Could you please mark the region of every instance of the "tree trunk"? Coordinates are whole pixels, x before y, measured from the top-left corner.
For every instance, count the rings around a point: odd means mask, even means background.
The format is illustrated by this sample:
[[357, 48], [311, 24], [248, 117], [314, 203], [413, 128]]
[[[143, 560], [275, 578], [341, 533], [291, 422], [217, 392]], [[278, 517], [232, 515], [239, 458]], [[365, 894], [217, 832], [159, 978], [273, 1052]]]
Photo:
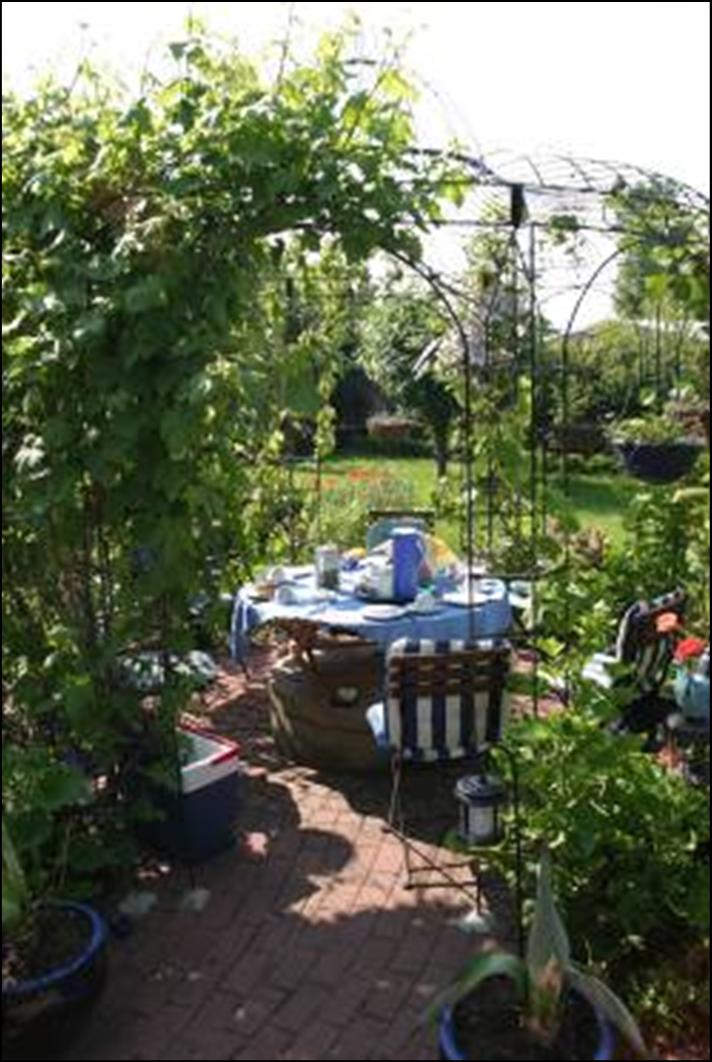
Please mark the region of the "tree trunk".
[[447, 473], [449, 460], [449, 450], [448, 445], [449, 439], [449, 435], [448, 431], [442, 432], [433, 431], [433, 438], [437, 476], [440, 478], [445, 477]]

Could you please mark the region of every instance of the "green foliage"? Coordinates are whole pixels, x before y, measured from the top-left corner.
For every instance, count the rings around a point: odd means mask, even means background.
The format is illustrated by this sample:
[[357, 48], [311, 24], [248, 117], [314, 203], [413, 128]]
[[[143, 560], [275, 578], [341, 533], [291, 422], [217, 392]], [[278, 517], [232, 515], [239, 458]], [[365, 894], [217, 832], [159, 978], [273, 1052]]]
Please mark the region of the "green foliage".
[[611, 203], [622, 231], [619, 242], [622, 260], [617, 279], [616, 303], [619, 311], [627, 317], [651, 319], [657, 314], [667, 317], [678, 315], [704, 322], [709, 320], [709, 219], [703, 211], [681, 203], [675, 189], [660, 178], [636, 186], [618, 188], [611, 195]]
[[[420, 287], [399, 285], [397, 276], [384, 284], [364, 313], [360, 328], [359, 357], [365, 368], [395, 406], [417, 416], [422, 422], [434, 447], [439, 475], [443, 475], [447, 468], [453, 426], [460, 408], [446, 374], [439, 370], [432, 348], [442, 339], [447, 327], [447, 321], [442, 307], [432, 291]], [[433, 353], [428, 359], [428, 347]]]
[[29, 896], [25, 876], [16, 853], [12, 839], [3, 816], [2, 827], [2, 921], [3, 933], [20, 923], [27, 909]]
[[[392, 53], [378, 66], [353, 62], [354, 31], [325, 37], [313, 64], [286, 64], [277, 83], [269, 84], [245, 57], [192, 22], [184, 39], [170, 47], [175, 63], [163, 79], [145, 78], [141, 97], [131, 97], [85, 63], [71, 89], [46, 78], [33, 97], [3, 96], [3, 695], [5, 736], [19, 758], [11, 774], [13, 815], [45, 817], [36, 859], [48, 875], [69, 851], [84, 870], [95, 869], [97, 857], [125, 859], [124, 785], [148, 725], [137, 694], [123, 684], [116, 660], [129, 649], [151, 646], [179, 651], [191, 643], [187, 600], [215, 584], [216, 566], [228, 590], [270, 542], [261, 539], [283, 486], [261, 482], [282, 457], [289, 418], [315, 418], [319, 453], [332, 444], [333, 418], [329, 405], [359, 266], [377, 249], [417, 258], [420, 232], [437, 213], [437, 190], [450, 167], [413, 151], [412, 104]], [[25, 782], [34, 772], [45, 779], [73, 754], [89, 755], [90, 802], [76, 790], [72, 807], [64, 805], [66, 777], [48, 790]], [[159, 734], [168, 742], [188, 689], [171, 675], [159, 703]], [[328, 275], [340, 297], [315, 296]], [[34, 752], [44, 754], [45, 766], [31, 763]]]
[[680, 423], [665, 415], [655, 416], [649, 415], [644, 417], [637, 417], [615, 422], [610, 429], [612, 439], [615, 441], [662, 445], [681, 441], [685, 438], [685, 433]]
[[590, 703], [542, 721], [529, 719], [513, 725], [507, 739], [519, 759], [522, 777], [525, 845], [534, 847], [547, 838], [555, 855], [557, 891], [576, 951], [623, 971], [631, 961], [654, 962], [659, 931], [705, 933], [709, 926], [709, 867], [704, 858], [704, 846], [709, 840], [709, 820], [706, 794], [665, 770], [640, 749], [640, 740], [611, 733], [603, 726], [598, 698], [592, 693]]
[[[636, 320], [609, 320], [600, 322], [572, 335], [566, 343], [566, 417], [561, 386], [551, 387], [549, 399], [556, 425], [598, 424], [602, 426], [612, 419], [636, 415], [642, 411], [647, 390], [654, 390], [657, 396], [663, 396], [681, 379], [689, 380], [697, 392], [704, 386], [707, 345], [685, 317], [653, 323]], [[556, 381], [562, 371], [563, 354], [561, 337], [551, 337], [541, 353], [548, 377]]]
[[365, 546], [366, 532], [370, 524], [369, 511], [381, 509], [407, 509], [418, 507], [413, 486], [408, 481], [388, 473], [366, 468], [353, 468], [339, 477], [327, 475], [323, 483], [321, 510], [315, 528], [318, 532], [320, 540], [334, 542], [343, 548]]

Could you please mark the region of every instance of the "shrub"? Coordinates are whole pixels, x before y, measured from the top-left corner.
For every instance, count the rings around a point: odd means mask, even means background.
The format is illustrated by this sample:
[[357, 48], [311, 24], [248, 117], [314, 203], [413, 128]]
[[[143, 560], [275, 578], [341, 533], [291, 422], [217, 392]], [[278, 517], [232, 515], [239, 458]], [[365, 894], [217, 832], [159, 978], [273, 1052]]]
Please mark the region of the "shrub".
[[555, 853], [557, 889], [575, 947], [610, 964], [624, 965], [637, 956], [651, 962], [661, 933], [698, 935], [709, 930], [709, 865], [705, 856], [709, 843], [708, 795], [667, 771], [641, 750], [639, 739], [610, 734], [589, 705], [578, 710], [557, 714], [545, 720], [526, 719], [512, 726], [508, 741], [521, 763], [525, 837], [528, 847], [546, 839]]

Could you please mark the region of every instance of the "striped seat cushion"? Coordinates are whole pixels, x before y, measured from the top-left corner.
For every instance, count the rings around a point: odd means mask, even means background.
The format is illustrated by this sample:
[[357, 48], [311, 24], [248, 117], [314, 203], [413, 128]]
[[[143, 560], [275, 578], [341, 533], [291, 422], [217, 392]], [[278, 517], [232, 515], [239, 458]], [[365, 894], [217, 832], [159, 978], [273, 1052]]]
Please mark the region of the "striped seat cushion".
[[462, 758], [482, 750], [500, 740], [507, 713], [506, 682], [510, 665], [511, 647], [507, 641], [467, 643], [460, 641], [403, 640], [393, 643], [388, 655], [387, 670], [387, 694], [385, 702], [385, 739], [391, 749], [400, 751], [406, 759], [427, 762]]

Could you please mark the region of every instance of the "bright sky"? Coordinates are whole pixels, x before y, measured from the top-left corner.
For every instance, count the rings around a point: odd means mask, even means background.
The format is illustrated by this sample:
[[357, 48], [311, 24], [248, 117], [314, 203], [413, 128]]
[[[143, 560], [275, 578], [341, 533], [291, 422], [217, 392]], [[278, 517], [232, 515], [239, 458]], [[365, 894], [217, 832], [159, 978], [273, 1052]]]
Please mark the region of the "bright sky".
[[[358, 11], [369, 37], [387, 25], [400, 35], [412, 31], [406, 62], [423, 87], [418, 119], [423, 143], [442, 146], [455, 134], [476, 152], [504, 148], [516, 153], [561, 153], [633, 163], [669, 175], [710, 193], [710, 4], [677, 0], [673, 2], [335, 3], [72, 3], [2, 2], [2, 78], [24, 87], [50, 64], [71, 76], [80, 57], [88, 51], [107, 61], [129, 78], [146, 65], [157, 65], [163, 43], [176, 38], [189, 11], [205, 17], [212, 28], [235, 35], [248, 52], [261, 52], [283, 35], [290, 8], [295, 9], [300, 25], [297, 41], [306, 47], [317, 29], [340, 22], [348, 9]], [[593, 303], [590, 315], [605, 312]]]
[[[335, 23], [347, 9], [358, 9], [367, 27], [389, 26], [414, 29], [408, 62], [427, 86], [421, 112], [423, 132], [432, 143], [443, 142], [453, 130], [474, 147], [511, 149], [515, 152], [561, 149], [577, 155], [624, 160], [661, 171], [709, 191], [709, 163], [709, 3], [677, 2], [483, 3], [297, 3], [298, 16], [310, 27]], [[70, 68], [87, 45], [119, 67], [135, 69], [160, 52], [161, 41], [176, 35], [189, 9], [206, 16], [215, 27], [236, 34], [248, 50], [257, 50], [280, 34], [290, 5], [282, 3], [3, 3], [2, 75], [26, 83], [30, 72], [60, 60]]]

